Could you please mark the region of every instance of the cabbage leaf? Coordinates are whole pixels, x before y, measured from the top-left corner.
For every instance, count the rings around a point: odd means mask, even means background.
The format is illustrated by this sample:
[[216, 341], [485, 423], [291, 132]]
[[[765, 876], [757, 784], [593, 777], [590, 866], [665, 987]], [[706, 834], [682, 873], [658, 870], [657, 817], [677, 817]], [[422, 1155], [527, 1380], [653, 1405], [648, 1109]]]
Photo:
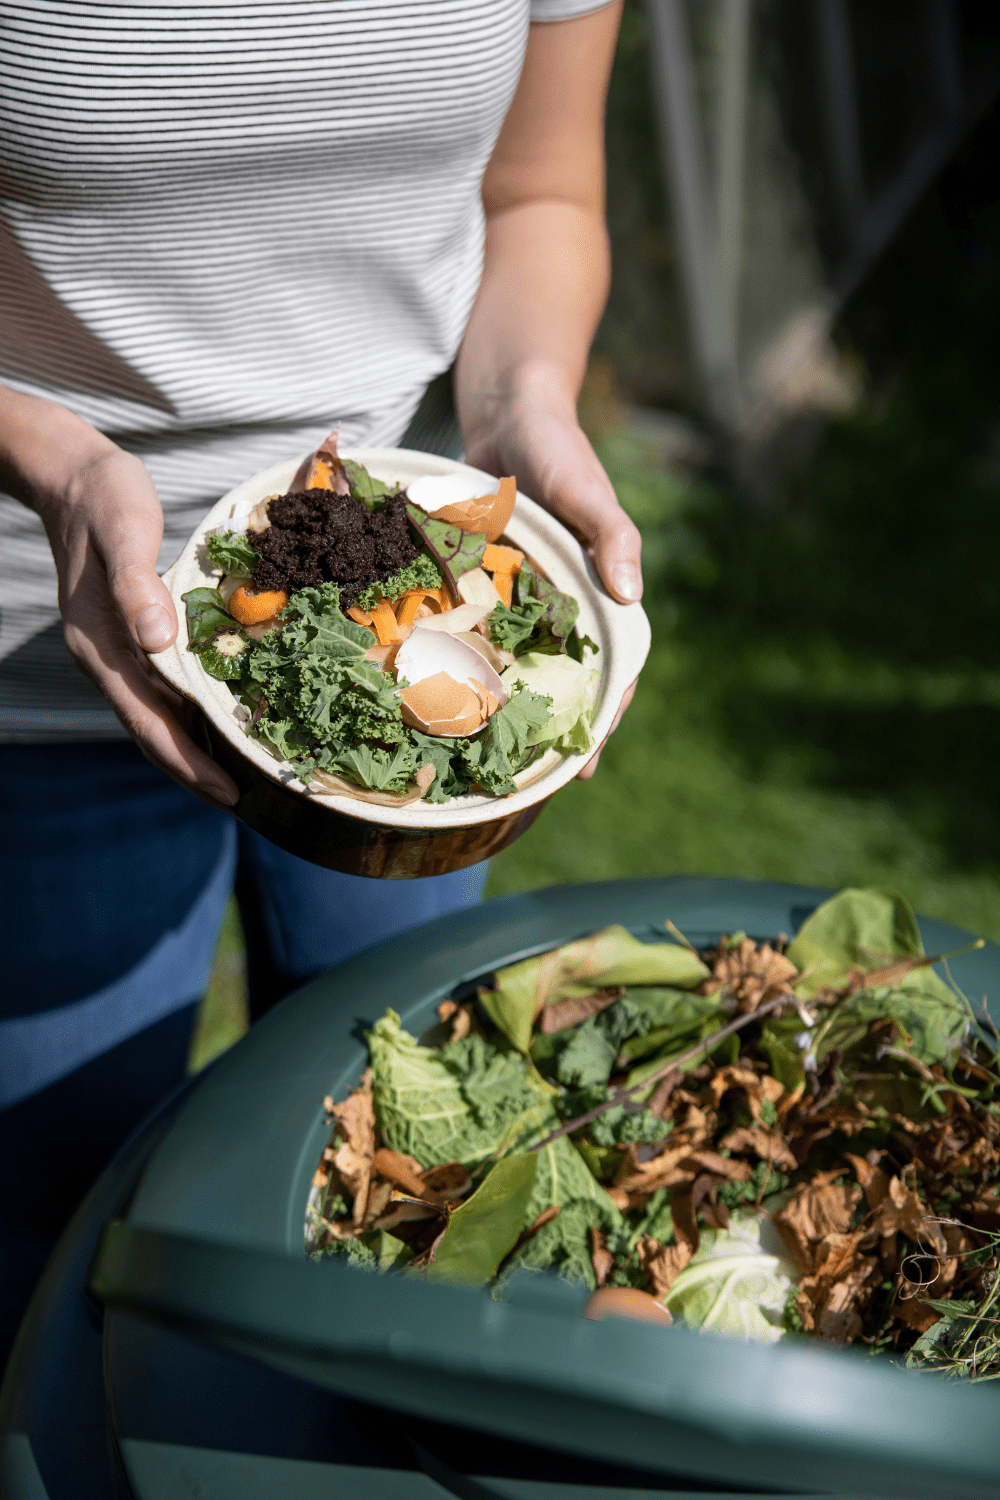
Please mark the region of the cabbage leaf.
[[782, 1316], [790, 1292], [797, 1281], [797, 1273], [787, 1256], [782, 1242], [767, 1217], [752, 1211], [735, 1211], [726, 1230], [702, 1230], [699, 1248], [673, 1283], [664, 1303], [675, 1319], [691, 1327], [762, 1343], [774, 1343], [782, 1337]]

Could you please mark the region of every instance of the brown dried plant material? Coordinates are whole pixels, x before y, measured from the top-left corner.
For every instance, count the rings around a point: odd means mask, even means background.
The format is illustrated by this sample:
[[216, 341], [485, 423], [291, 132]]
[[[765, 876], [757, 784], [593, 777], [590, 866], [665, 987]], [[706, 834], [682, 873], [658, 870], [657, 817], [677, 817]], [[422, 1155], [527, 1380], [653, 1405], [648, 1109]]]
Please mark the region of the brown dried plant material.
[[397, 1152], [385, 1147], [381, 1147], [375, 1152], [373, 1162], [374, 1170], [394, 1186], [418, 1198], [423, 1195], [424, 1185], [420, 1174], [422, 1170], [415, 1158]]
[[328, 1113], [336, 1122], [336, 1131], [341, 1143], [335, 1147], [332, 1163], [342, 1184], [352, 1198], [352, 1223], [358, 1229], [364, 1221], [375, 1152], [375, 1118], [372, 1095], [372, 1069], [364, 1070], [359, 1087], [351, 1091], [347, 1099], [336, 1103], [331, 1100], [324, 1101]]
[[810, 1183], [801, 1183], [796, 1187], [788, 1204], [773, 1215], [774, 1222], [800, 1270], [808, 1274], [816, 1269], [820, 1247], [829, 1236], [846, 1235], [850, 1228], [855, 1208], [861, 1196], [861, 1190], [853, 1184], [831, 1181], [831, 1177], [842, 1176], [840, 1169], [836, 1171], [818, 1174]]
[[638, 1258], [646, 1279], [647, 1289], [658, 1300], [662, 1301], [669, 1293], [678, 1275], [690, 1261], [694, 1252], [690, 1244], [685, 1241], [664, 1245], [647, 1235], [642, 1235], [638, 1245]]
[[474, 1010], [471, 1002], [459, 1004], [451, 1000], [444, 1000], [437, 1007], [438, 1020], [443, 1024], [451, 1022], [451, 1029], [447, 1040], [452, 1041], [464, 1039], [474, 1028]]
[[620, 999], [625, 992], [624, 986], [596, 990], [591, 994], [572, 998], [543, 1006], [539, 1022], [539, 1031], [544, 1035], [549, 1035], [576, 1025], [601, 1012]]
[[798, 1161], [779, 1130], [761, 1125], [749, 1127], [734, 1127], [723, 1135], [719, 1142], [720, 1149], [735, 1152], [752, 1152], [762, 1160], [770, 1161], [774, 1166], [794, 1171], [798, 1168]]
[[588, 1232], [589, 1238], [590, 1258], [598, 1288], [604, 1286], [614, 1264], [614, 1257], [607, 1247], [603, 1233], [597, 1226], [590, 1226]]
[[462, 1163], [455, 1161], [434, 1166], [421, 1172], [423, 1195], [444, 1203], [459, 1202], [469, 1191], [473, 1181], [466, 1167]]
[[799, 971], [789, 959], [765, 942], [759, 946], [750, 938], [745, 938], [728, 952], [724, 940], [720, 940], [712, 965], [712, 976], [699, 987], [702, 993], [711, 994], [724, 986], [728, 988], [740, 1012], [745, 1013], [782, 994], [793, 995], [791, 982], [799, 977]]

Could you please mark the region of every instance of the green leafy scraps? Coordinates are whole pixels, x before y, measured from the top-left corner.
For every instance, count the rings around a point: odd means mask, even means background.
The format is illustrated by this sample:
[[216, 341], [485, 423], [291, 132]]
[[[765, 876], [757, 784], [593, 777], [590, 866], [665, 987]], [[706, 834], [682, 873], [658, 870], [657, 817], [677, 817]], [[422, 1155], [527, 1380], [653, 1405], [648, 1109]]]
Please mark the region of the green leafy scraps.
[[532, 755], [531, 734], [547, 722], [551, 700], [523, 688], [512, 694], [507, 703], [490, 717], [484, 730], [474, 739], [462, 742], [462, 759], [468, 775], [491, 795], [504, 796], [517, 790], [513, 777]]
[[181, 596], [186, 606], [186, 623], [190, 650], [197, 650], [205, 643], [213, 639], [219, 632], [239, 629], [238, 624], [228, 612], [217, 588], [200, 587], [189, 591]]
[[376, 502], [397, 491], [399, 486], [387, 484], [371, 475], [364, 466], [350, 459], [342, 459], [341, 464], [350, 485], [351, 494], [356, 498], [362, 499], [370, 510], [374, 508]]
[[545, 606], [539, 599], [530, 599], [523, 603], [508, 607], [501, 602], [496, 604], [488, 617], [487, 624], [491, 640], [500, 648], [520, 655], [519, 647], [526, 651], [532, 648], [528, 644]]
[[400, 1026], [398, 1015], [390, 1009], [367, 1035], [374, 1076], [373, 1091], [375, 1112], [385, 1143], [394, 1150], [417, 1158], [428, 1166], [456, 1161], [475, 1166], [512, 1143], [511, 1136], [533, 1108], [541, 1119], [551, 1108], [549, 1097], [521, 1059], [487, 1058], [482, 1051], [452, 1043], [440, 1050], [423, 1047]]
[[487, 544], [485, 535], [463, 531], [457, 527], [430, 517], [416, 504], [409, 502], [406, 507], [409, 523], [421, 543], [434, 559], [456, 598], [458, 578], [470, 570], [481, 566], [484, 552]]
[[409, 564], [383, 580], [369, 585], [356, 595], [353, 605], [362, 610], [371, 611], [382, 597], [393, 602], [408, 590], [421, 588], [430, 589], [441, 588], [442, 575], [433, 558], [422, 552]]
[[577, 941], [497, 971], [495, 990], [483, 993], [481, 1001], [491, 1018], [519, 1051], [528, 1052], [535, 1017], [547, 1002], [559, 999], [567, 986], [586, 980], [593, 989], [622, 985], [666, 985], [689, 989], [708, 977], [709, 969], [690, 949], [671, 942], [644, 944], [618, 923]]

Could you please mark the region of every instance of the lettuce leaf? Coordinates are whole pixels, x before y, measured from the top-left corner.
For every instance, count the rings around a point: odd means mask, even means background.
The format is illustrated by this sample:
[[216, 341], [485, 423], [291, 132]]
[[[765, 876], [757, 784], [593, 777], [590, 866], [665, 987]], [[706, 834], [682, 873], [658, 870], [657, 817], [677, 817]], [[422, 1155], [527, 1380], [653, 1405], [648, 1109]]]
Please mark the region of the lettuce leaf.
[[206, 551], [211, 561], [229, 576], [246, 577], [250, 576], [259, 559], [244, 533], [228, 530], [209, 534], [206, 538]]
[[728, 1230], [701, 1230], [699, 1249], [675, 1280], [664, 1302], [674, 1318], [687, 1326], [756, 1342], [773, 1343], [782, 1337], [782, 1316], [788, 1296], [798, 1277], [771, 1222], [758, 1212], [738, 1210], [732, 1214]]
[[588, 752], [594, 745], [591, 723], [600, 675], [596, 669], [583, 666], [569, 656], [527, 653], [503, 673], [501, 679], [509, 693], [519, 681], [531, 691], [552, 700], [547, 721], [528, 735], [528, 743], [534, 745], [553, 745], [568, 752]]
[[[825, 902], [809, 916], [788, 948], [788, 958], [802, 971], [811, 971], [796, 985], [797, 993], [809, 998], [826, 986], [840, 989], [854, 969], [864, 973], [887, 966], [896, 958], [923, 957], [924, 951], [914, 913], [905, 898], [896, 892], [875, 888], [847, 888]], [[914, 989], [953, 1001], [954, 997], [947, 984], [929, 969], [921, 969], [903, 977], [892, 986], [897, 989]]]

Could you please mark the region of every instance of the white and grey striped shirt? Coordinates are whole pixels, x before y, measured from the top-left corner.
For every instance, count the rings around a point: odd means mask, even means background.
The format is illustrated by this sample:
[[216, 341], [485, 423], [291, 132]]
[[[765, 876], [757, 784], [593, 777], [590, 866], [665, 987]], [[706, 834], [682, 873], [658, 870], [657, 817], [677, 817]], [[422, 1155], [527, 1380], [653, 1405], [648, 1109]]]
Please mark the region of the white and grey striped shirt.
[[[563, 19], [600, 9], [608, 0], [192, 0], [183, 3], [113, 4], [98, 0], [0, 0], [0, 379], [23, 392], [58, 400], [146, 461], [164, 504], [166, 531], [159, 565], [167, 567], [206, 508], [224, 491], [256, 470], [312, 445], [338, 419], [346, 443], [448, 446], [439, 385], [417, 412], [423, 393], [454, 358], [478, 285], [482, 252], [481, 177], [520, 74], [529, 22]], [[37, 517], [0, 494], [0, 740], [109, 737], [121, 731], [102, 698], [72, 667], [60, 639], [53, 564]]]

